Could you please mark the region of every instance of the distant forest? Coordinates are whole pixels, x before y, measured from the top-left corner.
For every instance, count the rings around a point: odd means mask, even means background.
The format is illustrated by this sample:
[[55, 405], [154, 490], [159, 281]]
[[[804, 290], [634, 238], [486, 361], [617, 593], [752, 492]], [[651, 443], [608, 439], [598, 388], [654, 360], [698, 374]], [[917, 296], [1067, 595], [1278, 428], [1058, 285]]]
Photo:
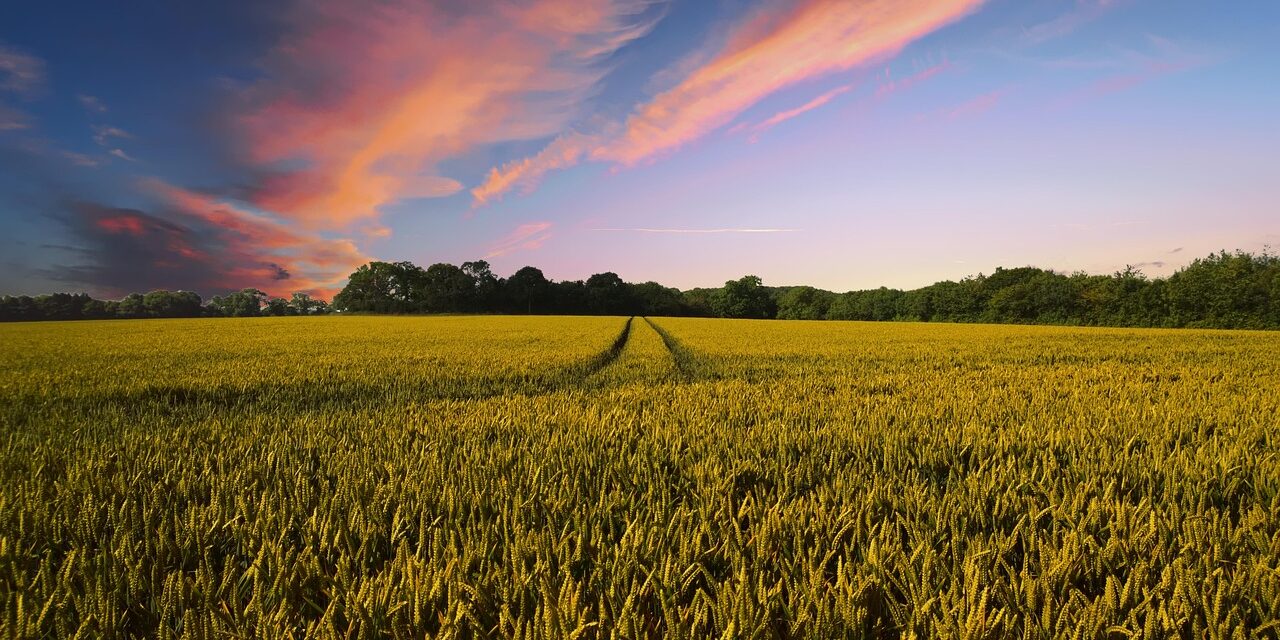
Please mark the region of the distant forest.
[[771, 319], [966, 322], [1145, 327], [1280, 328], [1280, 257], [1266, 250], [1259, 254], [1225, 251], [1196, 260], [1167, 278], [1149, 278], [1133, 267], [1109, 275], [1063, 274], [1034, 267], [998, 268], [989, 275], [981, 274], [911, 290], [883, 288], [836, 293], [806, 286], [768, 287], [756, 276], [745, 276], [718, 288], [674, 289], [654, 282], [628, 283], [612, 272], [596, 274], [583, 281], [551, 281], [536, 267], [524, 267], [505, 279], [495, 276], [486, 261], [467, 262], [459, 266], [442, 263], [423, 268], [409, 262], [373, 262], [360, 267], [330, 303], [299, 292], [285, 300], [251, 288], [206, 300], [190, 291], [154, 291], [117, 300], [96, 300], [83, 293], [0, 297], [0, 321], [300, 315], [339, 313], [409, 314], [452, 313], [685, 316]]

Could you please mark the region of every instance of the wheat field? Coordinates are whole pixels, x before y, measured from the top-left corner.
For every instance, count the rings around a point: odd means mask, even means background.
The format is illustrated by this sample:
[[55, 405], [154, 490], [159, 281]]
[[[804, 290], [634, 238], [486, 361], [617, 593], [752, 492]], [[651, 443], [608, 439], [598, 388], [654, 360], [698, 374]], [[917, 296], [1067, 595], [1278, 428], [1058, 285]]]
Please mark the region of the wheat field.
[[8, 638], [880, 638], [1275, 638], [1280, 621], [1280, 334], [1249, 332], [652, 318], [495, 317], [334, 317], [0, 324], [0, 636]]

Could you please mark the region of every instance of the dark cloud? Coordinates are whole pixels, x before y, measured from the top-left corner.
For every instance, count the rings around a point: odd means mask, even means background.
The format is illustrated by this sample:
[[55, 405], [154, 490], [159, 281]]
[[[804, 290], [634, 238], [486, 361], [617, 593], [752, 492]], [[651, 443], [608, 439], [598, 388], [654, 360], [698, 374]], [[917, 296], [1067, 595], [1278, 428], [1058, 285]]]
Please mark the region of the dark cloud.
[[1183, 251], [1184, 247], [1178, 247], [1169, 251], [1170, 254], [1175, 254], [1180, 252]]
[[287, 280], [291, 278], [290, 272], [285, 268], [279, 265], [272, 263], [268, 265], [274, 272], [271, 277], [275, 280]]
[[111, 296], [156, 289], [193, 289], [210, 293], [227, 288], [220, 286], [219, 270], [208, 262], [209, 248], [194, 230], [136, 209], [110, 207], [90, 202], [73, 202], [54, 215], [83, 246], [73, 248], [84, 261], [73, 264], [58, 264], [46, 270], [45, 276], [49, 279], [88, 287], [95, 292]]

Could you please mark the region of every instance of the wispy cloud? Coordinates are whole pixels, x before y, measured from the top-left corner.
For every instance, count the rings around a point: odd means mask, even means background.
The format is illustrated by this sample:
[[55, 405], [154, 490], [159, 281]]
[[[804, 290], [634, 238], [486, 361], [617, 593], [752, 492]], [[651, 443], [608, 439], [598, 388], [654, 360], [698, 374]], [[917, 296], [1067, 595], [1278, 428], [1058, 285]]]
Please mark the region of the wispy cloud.
[[133, 135], [121, 129], [113, 126], [103, 125], [97, 125], [93, 127], [94, 134], [93, 137], [94, 142], [101, 146], [111, 146], [114, 139], [132, 139]]
[[748, 128], [752, 133], [751, 140], [756, 140], [759, 135], [781, 123], [828, 104], [837, 97], [852, 90], [855, 85], [849, 84], [832, 89], [795, 108], [779, 112], [768, 118]]
[[1147, 46], [1145, 50], [1127, 50], [1112, 58], [1110, 66], [1118, 71], [1094, 81], [1082, 88], [1065, 95], [1051, 104], [1050, 109], [1062, 109], [1071, 107], [1113, 94], [1124, 92], [1159, 78], [1215, 64], [1222, 59], [1222, 54], [1195, 49], [1158, 36], [1148, 35], [1146, 39]]
[[31, 94], [43, 86], [45, 79], [45, 64], [41, 59], [12, 47], [0, 43], [0, 90], [23, 94]]
[[137, 159], [131, 156], [123, 150], [119, 148], [114, 148], [108, 152], [111, 156], [131, 162], [137, 162]]
[[94, 96], [86, 94], [78, 94], [77, 99], [85, 110], [94, 113], [104, 113], [108, 110], [105, 104], [98, 98]]
[[688, 228], [594, 228], [590, 231], [601, 232], [623, 232], [665, 234], [755, 234], [786, 233], [798, 231], [800, 229], [788, 228], [708, 228], [704, 229]]
[[1038, 44], [1067, 36], [1082, 27], [1098, 19], [1108, 11], [1122, 5], [1124, 0], [1076, 0], [1072, 8], [1050, 20], [1028, 27], [1024, 32], [1022, 37], [1024, 41], [1030, 44]]
[[941, 63], [930, 65], [903, 78], [897, 79], [891, 77], [889, 68], [885, 69], [884, 76], [877, 87], [874, 94], [877, 99], [883, 99], [892, 94], [909, 89], [952, 68], [952, 64], [945, 60]]
[[895, 54], [907, 44], [969, 13], [980, 5], [982, 0], [873, 0], [855, 3], [844, 0], [809, 0], [785, 5], [783, 10], [762, 11], [739, 25], [717, 54], [675, 86], [636, 108], [627, 120], [621, 137], [593, 153], [594, 158], [632, 166], [683, 146], [725, 124], [767, 96], [801, 82], [863, 65]]
[[1008, 89], [1000, 89], [984, 93], [956, 105], [942, 109], [939, 115], [948, 120], [955, 120], [975, 116], [995, 108], [1006, 94]]
[[0, 103], [0, 132], [26, 129], [30, 127], [31, 123], [29, 116], [23, 112]]
[[689, 58], [700, 62], [685, 69], [674, 85], [635, 107], [625, 121], [601, 127], [601, 132], [567, 144], [560, 138], [551, 145], [566, 147], [497, 168], [475, 192], [480, 194], [476, 202], [488, 201], [528, 179], [589, 159], [627, 167], [649, 161], [680, 148], [725, 125], [768, 96], [801, 83], [889, 58], [908, 44], [970, 13], [982, 4], [982, 0], [801, 0], [791, 3], [778, 3], [751, 15], [731, 28], [729, 37], [713, 49]]
[[519, 189], [523, 192], [531, 192], [546, 173], [575, 165], [599, 142], [598, 137], [573, 132], [556, 138], [536, 155], [511, 162], [491, 169], [483, 183], [471, 190], [474, 205], [479, 206], [500, 198], [512, 189]]
[[491, 246], [485, 256], [486, 259], [506, 255], [517, 251], [538, 249], [548, 240], [552, 237], [551, 229], [553, 225], [551, 222], [544, 221], [522, 224]]
[[87, 155], [75, 152], [63, 151], [62, 155], [74, 165], [84, 167], [95, 167], [99, 165], [99, 162], [95, 159]]
[[442, 162], [494, 143], [541, 138], [559, 132], [574, 118], [606, 72], [605, 60], [615, 51], [648, 32], [655, 22], [652, 0], [532, 0], [528, 2], [446, 6], [408, 0], [393, 0], [374, 4], [353, 1], [305, 4], [290, 17], [292, 28], [262, 62], [263, 80], [242, 91], [242, 106], [234, 124], [250, 163], [267, 171], [252, 195], [254, 204], [315, 228], [343, 228], [355, 222], [376, 218], [383, 207], [406, 199], [448, 196], [462, 189], [460, 182], [438, 174]]

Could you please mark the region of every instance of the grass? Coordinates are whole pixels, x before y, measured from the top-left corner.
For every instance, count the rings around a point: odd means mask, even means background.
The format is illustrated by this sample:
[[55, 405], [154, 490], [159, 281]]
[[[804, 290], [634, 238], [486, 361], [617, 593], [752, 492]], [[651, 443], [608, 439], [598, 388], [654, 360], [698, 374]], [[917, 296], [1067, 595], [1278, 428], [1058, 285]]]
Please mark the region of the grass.
[[1266, 333], [685, 319], [494, 317], [355, 317], [0, 324], [0, 637], [460, 637], [464, 638], [831, 637], [1275, 637], [1280, 616], [1280, 336]]

